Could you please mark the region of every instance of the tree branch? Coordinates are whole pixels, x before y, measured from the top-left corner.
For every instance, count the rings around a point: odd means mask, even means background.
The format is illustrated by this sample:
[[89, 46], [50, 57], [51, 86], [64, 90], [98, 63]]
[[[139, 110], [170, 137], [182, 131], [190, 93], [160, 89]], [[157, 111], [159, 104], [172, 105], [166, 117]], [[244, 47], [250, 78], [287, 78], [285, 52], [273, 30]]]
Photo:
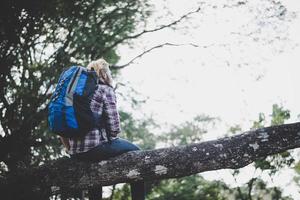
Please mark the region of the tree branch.
[[[192, 43], [182, 44], [166, 43], [162, 44], [161, 44], [153, 47], [141, 53], [132, 59], [127, 63], [122, 65], [111, 65], [110, 68], [115, 69], [120, 69], [124, 68], [133, 63], [136, 59], [140, 58], [145, 55], [145, 54], [150, 52], [156, 49], [161, 48], [165, 46], [180, 46], [189, 45], [195, 47], [200, 47], [197, 45]], [[203, 46], [205, 48], [209, 46]]]
[[[10, 184], [17, 183], [30, 188], [25, 189], [32, 194], [39, 192], [47, 196], [61, 188], [72, 190], [80, 190], [114, 184], [124, 182], [130, 182], [140, 180], [153, 180], [182, 177], [206, 171], [222, 169], [237, 169], [245, 166], [260, 158], [292, 149], [300, 147], [300, 121], [299, 123], [289, 124], [264, 128], [246, 132], [242, 134], [210, 141], [177, 147], [143, 151], [130, 152], [109, 160], [96, 163], [89, 164], [65, 158], [50, 162], [40, 167], [31, 169], [14, 176], [15, 178], [0, 178], [0, 193], [9, 192], [9, 188], [13, 188], [12, 192], [16, 194], [16, 187]], [[52, 187], [52, 190], [47, 189]]]
[[184, 19], [191, 15], [200, 11], [201, 9], [200, 7], [193, 11], [189, 12], [185, 14], [178, 19], [168, 24], [162, 25], [156, 28], [148, 30], [144, 30], [139, 33], [135, 34], [136, 35], [127, 36], [116, 41], [112, 44], [106, 48], [100, 53], [103, 55], [107, 52], [111, 50], [111, 49], [115, 47], [119, 44], [124, 42], [125, 41], [130, 39], [134, 39], [139, 37], [147, 33], [155, 32], [161, 30], [165, 28], [171, 27], [177, 24], [183, 20]]

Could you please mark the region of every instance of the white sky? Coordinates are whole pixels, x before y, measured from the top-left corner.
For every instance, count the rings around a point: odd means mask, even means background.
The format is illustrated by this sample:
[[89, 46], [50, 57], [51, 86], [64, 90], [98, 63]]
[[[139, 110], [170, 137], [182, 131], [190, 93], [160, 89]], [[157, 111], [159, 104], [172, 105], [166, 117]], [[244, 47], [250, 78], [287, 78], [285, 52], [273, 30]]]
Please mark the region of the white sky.
[[[159, 122], [178, 123], [185, 121], [198, 114], [204, 113], [219, 117], [230, 124], [234, 124], [256, 119], [259, 112], [270, 113], [271, 108], [274, 103], [282, 104], [285, 108], [291, 109], [293, 114], [300, 114], [300, 108], [299, 103], [300, 97], [295, 87], [300, 81], [297, 77], [300, 51], [298, 44], [300, 40], [299, 35], [300, 22], [298, 17], [291, 22], [278, 23], [276, 29], [285, 29], [277, 31], [262, 27], [255, 23], [261, 23], [244, 13], [246, 9], [237, 9], [233, 13], [231, 8], [220, 13], [217, 8], [212, 14], [202, 13], [193, 15], [192, 23], [202, 19], [200, 28], [197, 23], [189, 24], [185, 30], [167, 30], [147, 35], [134, 43], [134, 49], [120, 48], [122, 59], [120, 63], [125, 62], [147, 48], [166, 42], [179, 43], [193, 43], [199, 45], [214, 45], [207, 48], [196, 48], [191, 46], [167, 47], [153, 51], [122, 71], [122, 82], [129, 82], [136, 90], [149, 99], [143, 107], [143, 112], [152, 114]], [[238, 35], [231, 33], [236, 32], [243, 34], [257, 30], [261, 28], [261, 34], [255, 34], [263, 42], [254, 42], [252, 38]], [[275, 39], [272, 45], [266, 45], [264, 41], [273, 40], [276, 36], [287, 37], [284, 41]], [[253, 28], [249, 31], [244, 29], [245, 21], [249, 22], [247, 26]], [[186, 6], [174, 3], [178, 8]], [[204, 19], [205, 15], [212, 15]], [[282, 49], [284, 53], [277, 53]], [[231, 19], [236, 19], [233, 23]]]
[[[253, 0], [244, 6], [237, 6], [226, 7], [222, 5], [236, 4], [235, 1], [209, 1], [202, 3], [195, 1], [173, 1], [169, 0], [163, 1], [153, 0], [154, 8], [153, 18], [149, 19], [148, 28], [167, 23], [192, 10], [196, 9], [199, 5], [204, 9], [179, 25], [176, 30], [170, 29], [148, 34], [134, 41], [131, 48], [123, 46], [118, 49], [121, 56], [120, 64], [125, 63], [143, 51], [156, 45], [168, 42], [179, 44], [192, 43], [201, 46], [209, 46], [205, 48], [188, 45], [176, 47], [167, 46], [153, 51], [147, 54], [133, 64], [122, 70], [120, 81], [134, 88], [143, 97], [147, 98], [147, 102], [141, 106], [141, 110], [134, 110], [137, 116], [144, 114], [151, 116], [160, 124], [179, 124], [190, 119], [199, 114], [207, 114], [214, 117], [220, 117], [222, 121], [215, 130], [211, 130], [204, 138], [209, 139], [220, 137], [225, 134], [229, 127], [239, 123], [245, 131], [249, 128], [254, 120], [258, 120], [258, 115], [261, 111], [267, 115], [271, 114], [272, 105], [276, 103], [291, 111], [291, 121], [297, 121], [297, 116], [300, 112], [300, 95], [299, 91], [300, 79], [300, 36], [300, 1], [281, 1], [287, 9], [285, 21], [271, 16], [277, 13], [272, 9], [267, 12], [268, 1]], [[234, 184], [232, 176], [225, 169], [217, 172], [202, 173], [209, 179], [222, 178], [228, 182]], [[281, 177], [291, 177], [292, 171], [288, 170], [277, 176], [271, 184], [284, 186], [292, 180]], [[285, 194], [292, 194], [296, 199], [300, 199], [300, 195], [296, 192], [294, 187], [285, 188]], [[239, 183], [245, 182], [249, 177], [241, 175]], [[128, 108], [125, 101], [120, 100], [119, 105], [124, 108]], [[247, 172], [254, 169], [249, 167], [242, 169]], [[166, 6], [170, 12], [165, 11]], [[126, 87], [119, 90], [125, 91]]]

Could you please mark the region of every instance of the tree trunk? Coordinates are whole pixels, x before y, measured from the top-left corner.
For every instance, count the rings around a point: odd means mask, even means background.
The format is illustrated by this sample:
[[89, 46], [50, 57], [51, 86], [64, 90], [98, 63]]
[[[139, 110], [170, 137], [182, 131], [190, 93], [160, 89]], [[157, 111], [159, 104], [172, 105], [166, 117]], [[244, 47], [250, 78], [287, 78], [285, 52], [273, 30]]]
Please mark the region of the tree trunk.
[[[234, 169], [243, 167], [251, 163], [257, 159], [298, 147], [300, 147], [300, 123], [291, 124], [269, 127], [246, 132], [242, 134], [185, 146], [182, 146], [152, 150], [130, 152], [109, 160], [96, 163], [85, 163], [64, 158], [45, 164], [38, 168], [34, 168], [9, 177], [11, 178], [0, 179], [0, 192], [8, 192], [7, 188], [13, 188], [13, 184], [20, 184], [20, 182], [25, 181], [22, 185], [26, 186], [28, 191], [32, 194], [35, 192], [41, 194], [45, 197], [58, 191], [62, 188], [70, 190], [79, 190], [91, 188], [98, 188], [101, 186], [110, 185], [123, 182], [130, 182], [138, 180], [152, 180], [181, 177], [201, 172], [227, 168]], [[18, 177], [18, 181], [13, 181], [12, 177]]]

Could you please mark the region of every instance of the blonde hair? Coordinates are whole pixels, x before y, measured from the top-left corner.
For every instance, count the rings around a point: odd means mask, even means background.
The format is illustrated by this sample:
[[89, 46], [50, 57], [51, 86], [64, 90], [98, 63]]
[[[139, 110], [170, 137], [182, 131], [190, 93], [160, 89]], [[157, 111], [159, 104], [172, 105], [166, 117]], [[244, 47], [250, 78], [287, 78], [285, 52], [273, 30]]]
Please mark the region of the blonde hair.
[[110, 69], [109, 70], [109, 65], [103, 58], [99, 59], [94, 61], [92, 61], [88, 64], [87, 69], [92, 70], [94, 70], [97, 74], [100, 80], [105, 83], [111, 86], [112, 86], [113, 82]]

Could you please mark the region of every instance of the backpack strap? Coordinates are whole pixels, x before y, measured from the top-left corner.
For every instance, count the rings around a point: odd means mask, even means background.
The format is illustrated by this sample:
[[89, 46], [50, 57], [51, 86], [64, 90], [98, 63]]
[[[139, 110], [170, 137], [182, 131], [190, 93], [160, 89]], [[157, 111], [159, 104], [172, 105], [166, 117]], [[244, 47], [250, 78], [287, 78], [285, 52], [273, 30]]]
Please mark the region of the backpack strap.
[[73, 95], [76, 88], [77, 83], [81, 74], [82, 69], [83, 68], [79, 67], [78, 68], [74, 74], [74, 75], [67, 88], [67, 93], [65, 97], [65, 99], [66, 105], [71, 106], [73, 106]]

